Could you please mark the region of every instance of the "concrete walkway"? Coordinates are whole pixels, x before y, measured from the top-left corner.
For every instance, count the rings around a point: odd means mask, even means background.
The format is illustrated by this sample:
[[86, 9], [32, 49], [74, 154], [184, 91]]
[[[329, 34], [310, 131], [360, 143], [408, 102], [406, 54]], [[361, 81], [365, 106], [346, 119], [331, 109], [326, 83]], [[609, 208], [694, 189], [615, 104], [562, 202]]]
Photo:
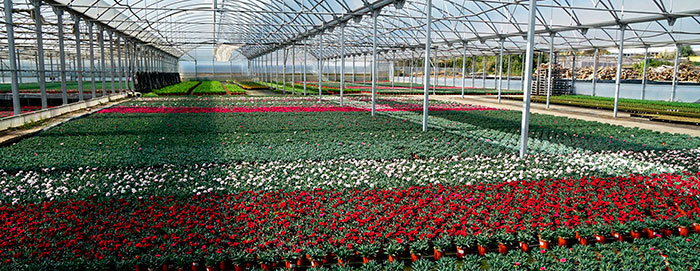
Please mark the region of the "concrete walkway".
[[[531, 113], [544, 114], [566, 117], [583, 120], [594, 121], [627, 127], [633, 127], [661, 132], [685, 134], [697, 137], [700, 137], [700, 127], [692, 125], [688, 125], [651, 121], [641, 118], [631, 117], [629, 113], [619, 112], [617, 118], [612, 117], [612, 111], [577, 107], [562, 105], [550, 105], [550, 109], [546, 109], [546, 105], [538, 103], [531, 103]], [[458, 95], [450, 95], [448, 96], [431, 96], [432, 100], [446, 101], [469, 104], [479, 105], [518, 111], [522, 112], [523, 105], [522, 101], [508, 100], [502, 99], [500, 105], [497, 101], [497, 97], [493, 96], [466, 96], [462, 98]]]
[[277, 95], [281, 95], [280, 93], [274, 92], [270, 90], [264, 89], [266, 90], [246, 90], [246, 95], [249, 96], [266, 96]]

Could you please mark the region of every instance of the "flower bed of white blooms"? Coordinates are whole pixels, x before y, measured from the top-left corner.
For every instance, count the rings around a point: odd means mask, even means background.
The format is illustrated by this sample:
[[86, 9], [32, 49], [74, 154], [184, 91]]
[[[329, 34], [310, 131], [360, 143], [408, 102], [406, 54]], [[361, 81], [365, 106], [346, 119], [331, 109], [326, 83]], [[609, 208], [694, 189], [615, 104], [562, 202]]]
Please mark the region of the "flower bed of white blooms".
[[684, 150], [633, 152], [574, 153], [563, 155], [536, 155], [522, 160], [516, 155], [481, 156], [419, 159], [372, 160], [353, 159], [342, 160], [275, 162], [224, 164], [205, 163], [186, 166], [165, 165], [156, 167], [132, 168], [82, 168], [67, 170], [46, 169], [34, 171], [7, 172], [0, 169], [0, 204], [96, 197], [98, 198], [166, 196], [185, 197], [207, 193], [229, 193], [250, 190], [273, 190], [370, 188], [388, 188], [417, 185], [466, 184], [534, 179], [592, 176], [600, 177], [636, 174], [669, 173], [688, 171], [700, 172], [700, 149]]

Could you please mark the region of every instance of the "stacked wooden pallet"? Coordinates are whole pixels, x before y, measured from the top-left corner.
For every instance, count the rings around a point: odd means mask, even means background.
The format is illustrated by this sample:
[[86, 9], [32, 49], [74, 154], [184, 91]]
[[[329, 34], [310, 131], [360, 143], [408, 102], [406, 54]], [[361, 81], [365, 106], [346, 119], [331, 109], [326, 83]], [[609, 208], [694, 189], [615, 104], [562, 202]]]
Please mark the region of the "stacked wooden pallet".
[[[563, 66], [555, 63], [552, 67], [552, 91], [551, 95], [567, 95], [571, 93], [571, 84], [569, 80], [562, 79], [563, 73], [567, 71]], [[532, 82], [531, 95], [537, 95], [546, 96], [549, 85], [549, 64], [541, 64], [536, 71]]]

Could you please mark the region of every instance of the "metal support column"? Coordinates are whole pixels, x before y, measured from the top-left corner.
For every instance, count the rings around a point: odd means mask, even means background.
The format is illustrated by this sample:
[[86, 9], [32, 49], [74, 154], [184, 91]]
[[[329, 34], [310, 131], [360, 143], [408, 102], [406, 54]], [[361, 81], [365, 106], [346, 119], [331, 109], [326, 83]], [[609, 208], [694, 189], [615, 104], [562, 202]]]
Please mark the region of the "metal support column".
[[471, 77], [471, 87], [474, 88], [475, 88], [475, 82], [476, 74], [475, 76], [476, 68], [476, 56], [472, 56], [472, 60]]
[[345, 85], [345, 25], [341, 25], [340, 32], [341, 30], [341, 36], [340, 41], [341, 45], [341, 49], [340, 56], [341, 54], [340, 74], [340, 104], [342, 107], [344, 102], [343, 100], [343, 96]]
[[547, 109], [551, 108], [550, 107], [550, 97], [552, 93], [553, 83], [553, 78], [552, 74], [554, 62], [554, 43], [555, 33], [551, 33], [550, 36], [549, 58], [547, 85], [546, 106]]
[[90, 21], [86, 21], [87, 27], [88, 27], [89, 43], [89, 50], [90, 64], [91, 86], [91, 99], [94, 99], [96, 96], [95, 74], [95, 61], [94, 52], [93, 31], [93, 23]]
[[377, 31], [378, 23], [377, 19], [380, 11], [376, 10], [372, 14], [373, 21], [372, 32], [372, 58], [373, 56], [372, 63], [372, 100], [371, 115], [375, 117], [376, 111], [375, 113], [376, 107], [376, 91], [378, 76], [377, 71], [378, 65], [377, 60], [378, 62], [377, 51]]
[[115, 74], [114, 55], [113, 46], [114, 42], [113, 37], [113, 33], [112, 31], [108, 31], [110, 43], [109, 41], [110, 66], [110, 75], [111, 81], [110, 79], [111, 89], [111, 93], [115, 95], [115, 83], [114, 85], [115, 79]]
[[497, 99], [499, 104], [501, 102], [502, 86], [502, 77], [503, 73], [502, 72], [503, 60], [504, 40], [505, 39], [501, 39], [500, 49], [499, 53], [498, 70], [498, 84], [497, 88], [498, 92], [498, 97]]
[[511, 55], [508, 55], [507, 75], [507, 81], [506, 88], [509, 92], [510, 91], [511, 81]]
[[115, 34], [116, 38], [117, 56], [117, 60], [118, 68], [117, 72], [118, 80], [118, 85], [119, 93], [123, 93], [122, 79], [123, 81], [123, 72], [124, 68], [122, 60], [122, 49], [121, 38], [120, 34], [116, 33]]
[[482, 78], [482, 86], [485, 90], [486, 86], [486, 78], [487, 70], [486, 66], [487, 62], [487, 58], [486, 55], [484, 55], [482, 56], [483, 60], [482, 71], [483, 71]]
[[464, 98], [465, 91], [465, 87], [466, 69], [467, 49], [466, 43], [465, 42], [463, 50], [462, 65], [462, 72], [461, 91], [461, 98]]
[[573, 54], [572, 59], [572, 84], [571, 89], [573, 93], [575, 91], [576, 77], [576, 63], [577, 53], [578, 52], [574, 51], [571, 53]]
[[62, 104], [68, 104], [67, 93], [66, 65], [65, 50], [64, 36], [63, 15], [63, 10], [57, 7], [53, 7], [54, 12], [57, 17], [57, 21], [59, 49], [59, 71], [61, 82], [62, 100]]
[[303, 56], [303, 95], [306, 96], [307, 86], [307, 45], [306, 41], [304, 42], [303, 51], [304, 51]]
[[617, 66], [615, 84], [615, 91], [613, 117], [617, 117], [618, 113], [618, 107], [620, 87], [621, 81], [622, 63], [623, 59], [624, 39], [626, 25], [620, 25], [620, 31], [619, 48]]
[[673, 76], [672, 85], [672, 91], [671, 102], [674, 102], [675, 100], [676, 93], [677, 87], [678, 73], [679, 67], [680, 47], [681, 49], [680, 44], [676, 44], [676, 48], [674, 62]]
[[104, 37], [104, 27], [100, 25], [98, 29], [99, 29], [98, 38], [98, 42], [100, 47], [101, 63], [101, 73], [100, 71], [102, 94], [103, 96], [107, 94], [106, 85], [106, 67], [105, 58]]
[[[533, 67], [532, 66], [533, 54], [535, 43], [535, 30], [536, 8], [537, 1], [529, 1], [529, 16], [527, 40], [526, 59], [525, 85], [531, 85]], [[521, 126], [520, 151], [520, 158], [526, 158], [528, 151], [529, 120], [530, 112], [530, 99], [531, 91], [525, 91], [523, 97], [523, 106]]]
[[597, 74], [599, 58], [599, 50], [597, 47], [594, 51], [594, 62], [592, 80], [592, 96], [596, 96], [597, 75]]
[[647, 72], [648, 52], [648, 47], [645, 47], [645, 50], [643, 64], [642, 83], [642, 85], [640, 99], [643, 100], [645, 99], [645, 91], [647, 82], [646, 78], [647, 76]]
[[12, 0], [4, 0], [4, 5], [5, 19], [7, 38], [7, 42], [9, 57], [11, 81], [12, 102], [13, 106], [13, 112], [15, 116], [21, 115], [21, 106], [19, 96], [19, 88], [18, 79], [17, 64], [16, 60], [17, 60], [15, 44], [13, 23], [12, 12], [13, 14]]
[[36, 35], [37, 47], [37, 64], [38, 68], [37, 71], [38, 75], [41, 99], [41, 103], [42, 109], [46, 109], [47, 107], [46, 77], [46, 72], [45, 68], [42, 29], [41, 1], [37, 0], [31, 0], [34, 7], [34, 15]]
[[430, 72], [430, 64], [431, 42], [431, 36], [432, 14], [432, 0], [425, 0], [427, 1], [426, 5], [427, 9], [426, 16], [427, 16], [426, 25], [426, 45], [425, 49], [424, 72], [424, 80], [423, 84], [424, 92], [423, 111], [423, 115], [422, 130], [425, 132], [428, 128], [428, 120], [429, 98]]
[[80, 32], [80, 23], [81, 19], [77, 15], [71, 14], [75, 23], [74, 27], [74, 31], [76, 44], [76, 65], [78, 85], [78, 95], [79, 101], [84, 101], [83, 92], [83, 69], [82, 64], [81, 49], [80, 45], [81, 41]]
[[319, 94], [319, 102], [323, 101], [322, 100], [322, 88], [323, 68], [322, 53], [323, 45], [323, 41], [322, 34], [319, 34], [319, 46], [318, 55], [319, 53], [318, 62], [318, 80], [319, 88], [318, 86]]

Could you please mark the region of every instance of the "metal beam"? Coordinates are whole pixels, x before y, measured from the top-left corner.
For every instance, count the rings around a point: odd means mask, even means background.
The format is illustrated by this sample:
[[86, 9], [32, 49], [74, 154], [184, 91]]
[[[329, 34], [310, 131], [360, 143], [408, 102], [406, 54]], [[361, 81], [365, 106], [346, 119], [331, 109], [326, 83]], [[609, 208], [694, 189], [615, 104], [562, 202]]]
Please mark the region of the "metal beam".
[[624, 38], [625, 30], [627, 26], [623, 24], [620, 28], [620, 35], [619, 48], [617, 66], [615, 84], [615, 91], [613, 117], [617, 117], [618, 113], [619, 92], [620, 92], [621, 77], [623, 57], [624, 42]]
[[[529, 1], [529, 8], [528, 29], [527, 40], [525, 78], [525, 85], [531, 86], [533, 56], [535, 44], [535, 20], [536, 22], [537, 1]], [[523, 94], [523, 106], [521, 126], [520, 149], [520, 158], [522, 159], [526, 157], [528, 153], [529, 118], [530, 114], [530, 98], [531, 92], [526, 87], [526, 90]]]
[[430, 64], [431, 42], [432, 11], [432, 0], [425, 0], [427, 1], [426, 5], [427, 9], [426, 14], [426, 45], [425, 49], [424, 72], [424, 87], [423, 115], [422, 130], [425, 132], [428, 128], [429, 95], [430, 73]]

